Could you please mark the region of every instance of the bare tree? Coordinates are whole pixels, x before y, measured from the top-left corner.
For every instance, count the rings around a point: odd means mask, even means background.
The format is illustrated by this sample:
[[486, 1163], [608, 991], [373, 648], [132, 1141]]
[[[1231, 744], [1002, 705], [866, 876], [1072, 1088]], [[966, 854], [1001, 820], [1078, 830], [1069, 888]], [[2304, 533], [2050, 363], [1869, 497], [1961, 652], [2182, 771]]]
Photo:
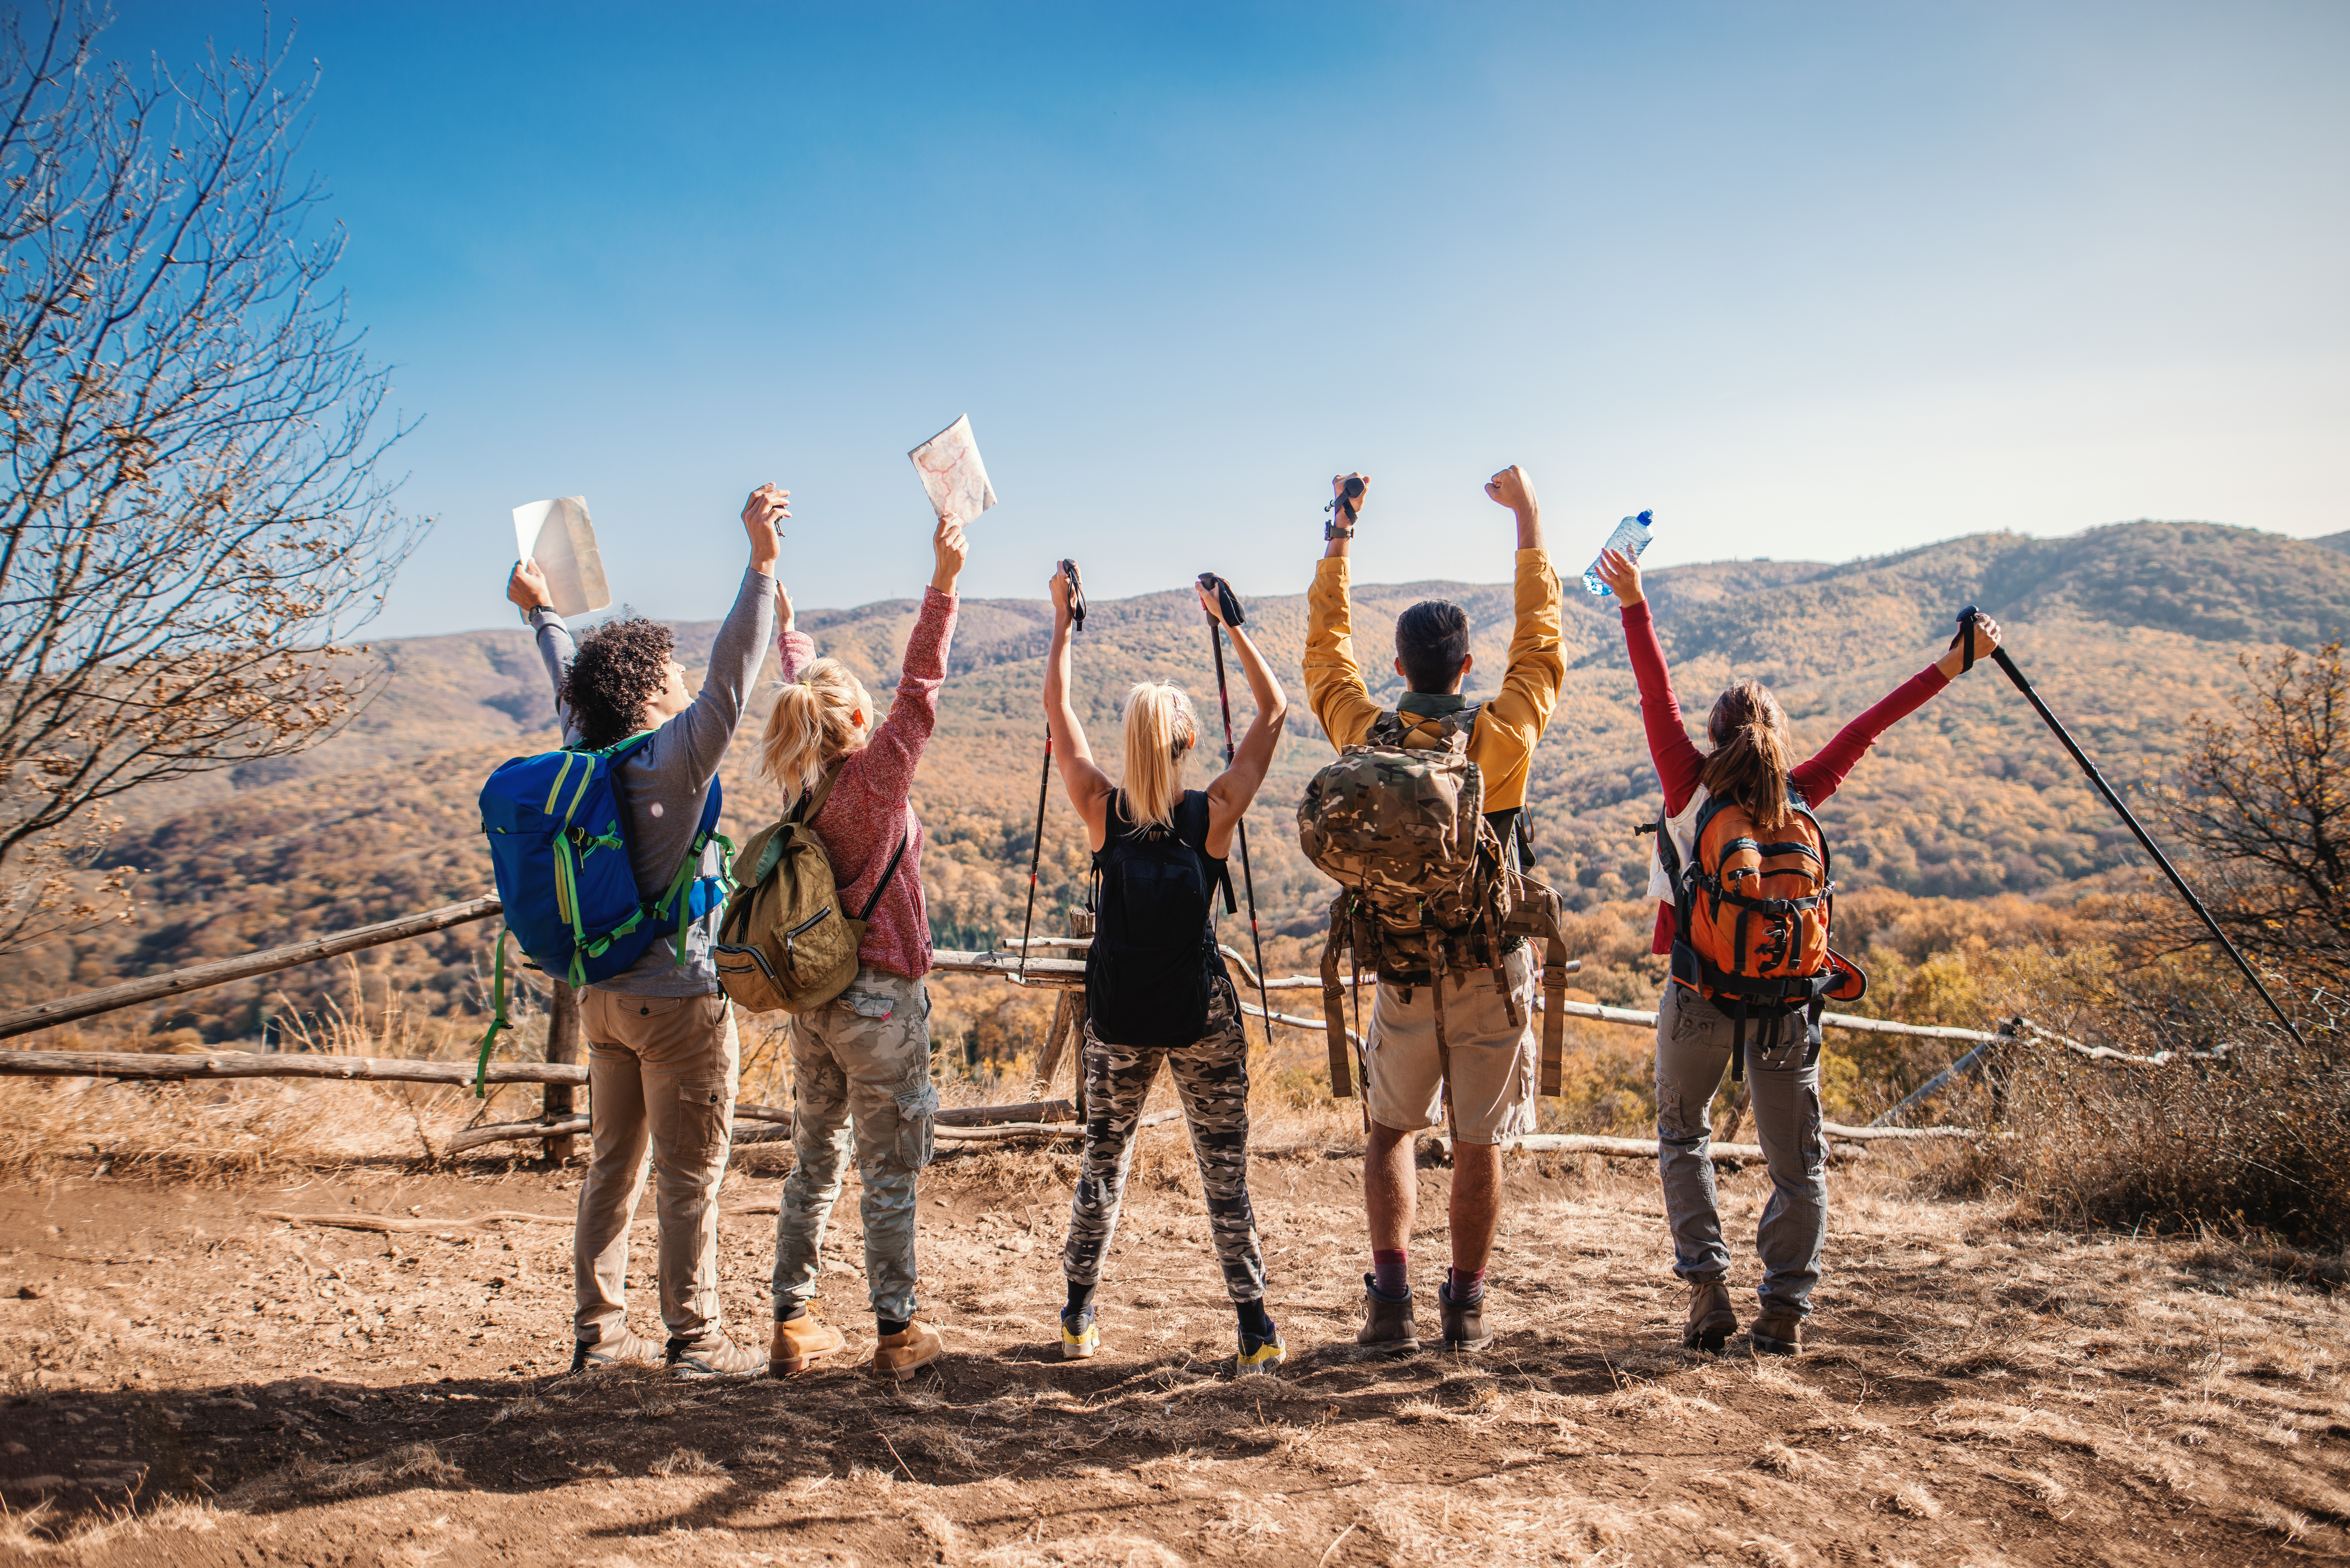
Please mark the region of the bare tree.
[[326, 282], [343, 248], [340, 230], [307, 233], [323, 192], [296, 166], [317, 75], [284, 83], [286, 49], [207, 58], [184, 78], [158, 61], [136, 70], [98, 56], [102, 20], [78, 0], [58, 0], [43, 26], [0, 22], [0, 411], [6, 421], [5, 473], [0, 473], [0, 952], [129, 909], [126, 877], [87, 874], [109, 830], [106, 803], [138, 786], [303, 750], [333, 732], [368, 691], [373, 663], [344, 641], [371, 617], [421, 526], [394, 511], [378, 463], [401, 429], [377, 430], [386, 383]]
[[[2267, 964], [2340, 992], [2350, 986], [2350, 672], [2338, 640], [2310, 655], [2288, 649], [2269, 660], [2239, 656], [2251, 688], [2233, 701], [2233, 722], [2196, 714], [2188, 721], [2193, 749], [2163, 804], [2170, 826], [2200, 855], [2199, 880], [2213, 914], [2241, 947]], [[2168, 947], [2183, 948], [2208, 938], [2167, 900], [2148, 906], [2149, 919]]]

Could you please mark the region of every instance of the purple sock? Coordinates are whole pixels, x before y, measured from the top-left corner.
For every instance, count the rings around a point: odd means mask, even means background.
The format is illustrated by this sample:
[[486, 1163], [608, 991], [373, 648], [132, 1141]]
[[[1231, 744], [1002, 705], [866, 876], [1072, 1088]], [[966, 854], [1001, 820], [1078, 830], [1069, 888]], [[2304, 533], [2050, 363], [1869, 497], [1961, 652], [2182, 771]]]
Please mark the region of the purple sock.
[[1451, 1300], [1457, 1303], [1467, 1303], [1479, 1299], [1483, 1292], [1486, 1269], [1467, 1272], [1453, 1268], [1449, 1271], [1448, 1291]]
[[1374, 1249], [1372, 1255], [1375, 1291], [1390, 1299], [1399, 1299], [1409, 1295], [1409, 1290], [1406, 1248], [1390, 1250]]

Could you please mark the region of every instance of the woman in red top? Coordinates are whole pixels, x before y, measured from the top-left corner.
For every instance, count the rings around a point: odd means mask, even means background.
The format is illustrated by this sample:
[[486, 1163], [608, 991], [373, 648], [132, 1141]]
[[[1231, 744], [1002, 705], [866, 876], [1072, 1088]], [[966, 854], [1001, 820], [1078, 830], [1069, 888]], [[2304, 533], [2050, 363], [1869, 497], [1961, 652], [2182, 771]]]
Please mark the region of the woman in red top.
[[934, 535], [935, 572], [910, 635], [889, 717], [874, 727], [875, 704], [855, 675], [836, 659], [816, 658], [813, 639], [796, 628], [789, 598], [777, 582], [779, 649], [785, 681], [767, 722], [762, 764], [793, 805], [832, 772], [836, 781], [810, 823], [827, 850], [846, 909], [870, 908], [855, 979], [835, 1001], [796, 1016], [792, 1032], [795, 1165], [780, 1206], [773, 1288], [775, 1324], [769, 1367], [777, 1376], [801, 1371], [846, 1343], [815, 1309], [822, 1241], [853, 1141], [860, 1179], [866, 1271], [879, 1337], [870, 1370], [904, 1378], [940, 1358], [943, 1345], [936, 1329], [915, 1320], [916, 1173], [931, 1160], [937, 1094], [930, 1076], [927, 975], [932, 956], [919, 867], [923, 836], [909, 795], [925, 743], [934, 729], [967, 545], [959, 520], [941, 519]]
[[[1814, 758], [1794, 764], [1786, 715], [1769, 688], [1747, 679], [1721, 693], [1708, 720], [1711, 753], [1700, 753], [1687, 736], [1635, 560], [1610, 550], [1602, 555], [1598, 574], [1621, 602], [1624, 633], [1640, 692], [1643, 723], [1663, 790], [1667, 826], [1688, 860], [1687, 836], [1702, 794], [1728, 797], [1765, 821], [1781, 819], [1790, 794], [1815, 808], [1834, 793], [1876, 739], [1937, 693], [1965, 667], [1957, 646], [1848, 724]], [[1667, 1216], [1676, 1249], [1675, 1272], [1690, 1286], [1685, 1345], [1717, 1351], [1736, 1330], [1711, 1155], [1711, 1105], [1731, 1063], [1734, 1020], [1679, 980], [1669, 978], [1659, 1009], [1657, 1083], [1660, 1168]], [[1744, 1038], [1746, 1081], [1774, 1191], [1758, 1226], [1757, 1249], [1764, 1272], [1751, 1341], [1757, 1350], [1788, 1355], [1799, 1349], [1825, 1237], [1826, 1215], [1818, 1065], [1801, 1028], [1767, 1034], [1750, 1029]], [[1653, 951], [1671, 951], [1674, 911], [1669, 902], [1659, 909]], [[1986, 618], [1975, 634], [1978, 657], [1998, 645], [1999, 628]], [[1669, 900], [1671, 888], [1659, 873], [1650, 890]]]

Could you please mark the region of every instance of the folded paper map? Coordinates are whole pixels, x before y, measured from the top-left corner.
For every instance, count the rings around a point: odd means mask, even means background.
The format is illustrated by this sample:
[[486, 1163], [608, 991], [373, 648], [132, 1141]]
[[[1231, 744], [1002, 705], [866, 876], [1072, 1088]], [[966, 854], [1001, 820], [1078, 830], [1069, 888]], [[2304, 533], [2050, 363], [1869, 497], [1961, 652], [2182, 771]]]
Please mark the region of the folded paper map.
[[555, 611], [567, 618], [606, 609], [612, 603], [584, 495], [536, 501], [513, 509], [518, 557], [535, 560], [545, 576]]
[[909, 453], [937, 514], [941, 519], [951, 514], [967, 525], [997, 503], [966, 415]]

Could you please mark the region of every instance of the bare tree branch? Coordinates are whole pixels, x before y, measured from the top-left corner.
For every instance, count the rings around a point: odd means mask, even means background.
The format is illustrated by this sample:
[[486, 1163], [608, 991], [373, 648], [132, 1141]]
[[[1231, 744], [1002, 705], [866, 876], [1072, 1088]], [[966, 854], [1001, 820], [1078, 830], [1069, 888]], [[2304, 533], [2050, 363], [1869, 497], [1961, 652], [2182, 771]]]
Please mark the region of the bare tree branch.
[[[2232, 722], [2193, 714], [2188, 722], [2193, 749], [2176, 783], [2158, 801], [2172, 829], [2204, 862], [2198, 877], [2213, 915], [2239, 945], [2268, 965], [2337, 992], [2350, 987], [2350, 677], [2337, 641], [2311, 655], [2289, 649], [2269, 660], [2239, 656], [2252, 688], [2235, 701]], [[2165, 904], [2146, 910], [2150, 935], [2173, 950], [2193, 945], [2199, 936]]]
[[307, 232], [324, 193], [295, 166], [317, 78], [283, 81], [290, 45], [205, 58], [189, 77], [99, 59], [99, 20], [85, 4], [64, 0], [33, 34], [11, 13], [0, 26], [0, 952], [128, 907], [122, 875], [93, 889], [81, 876], [105, 843], [104, 803], [140, 785], [299, 751], [331, 734], [367, 696], [375, 666], [345, 641], [371, 618], [422, 526], [394, 511], [380, 461], [404, 428], [378, 434], [387, 376], [366, 360], [342, 296], [328, 287], [344, 235]]

